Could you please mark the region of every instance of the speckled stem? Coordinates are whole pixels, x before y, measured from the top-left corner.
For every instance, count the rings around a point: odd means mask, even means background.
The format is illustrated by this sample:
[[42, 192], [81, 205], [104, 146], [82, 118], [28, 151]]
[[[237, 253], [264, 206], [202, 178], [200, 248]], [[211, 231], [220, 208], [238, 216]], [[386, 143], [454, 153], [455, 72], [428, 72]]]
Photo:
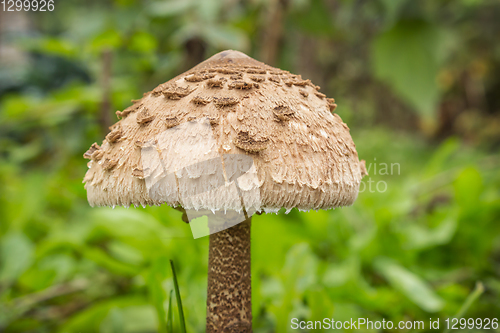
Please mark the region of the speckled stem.
[[230, 228], [210, 235], [207, 304], [207, 314], [206, 333], [212, 333], [218, 332], [245, 333], [252, 332], [251, 289], [251, 217], [249, 219]]

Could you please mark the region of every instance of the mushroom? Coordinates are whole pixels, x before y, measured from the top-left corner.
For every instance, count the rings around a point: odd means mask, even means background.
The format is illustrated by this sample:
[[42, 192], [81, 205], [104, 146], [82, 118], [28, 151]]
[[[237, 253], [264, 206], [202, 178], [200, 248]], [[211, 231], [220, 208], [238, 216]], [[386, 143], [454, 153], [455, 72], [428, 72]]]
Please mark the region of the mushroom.
[[[90, 206], [139, 206], [167, 204], [184, 212], [183, 220], [189, 222], [193, 230], [197, 216], [208, 215], [206, 234], [210, 234], [207, 303], [207, 332], [252, 332], [250, 234], [252, 215], [296, 208], [301, 210], [328, 209], [352, 204], [357, 196], [361, 179], [366, 173], [364, 161], [360, 162], [348, 128], [334, 111], [337, 104], [318, 91], [319, 87], [286, 71], [271, 67], [236, 51], [229, 50], [221, 52], [145, 94], [141, 100], [133, 102], [139, 107], [128, 107], [126, 114], [112, 128], [101, 146], [93, 145], [85, 156], [90, 159], [84, 181]], [[97, 149], [100, 158], [91, 158]]]

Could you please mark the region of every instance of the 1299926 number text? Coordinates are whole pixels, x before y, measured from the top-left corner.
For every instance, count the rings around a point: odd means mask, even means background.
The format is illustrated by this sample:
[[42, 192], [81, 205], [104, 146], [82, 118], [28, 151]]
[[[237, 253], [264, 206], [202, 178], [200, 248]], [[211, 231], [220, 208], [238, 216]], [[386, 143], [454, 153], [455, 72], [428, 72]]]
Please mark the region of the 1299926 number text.
[[1, 7], [4, 12], [23, 11], [38, 11], [42, 12], [47, 11], [54, 11], [55, 7], [54, 0], [2, 0], [0, 3]]
[[479, 318], [476, 319], [472, 318], [465, 319], [467, 318], [449, 318], [445, 320], [446, 324], [446, 328], [449, 330], [458, 330], [458, 329], [462, 330], [466, 329], [487, 330], [497, 330], [499, 326], [498, 318], [492, 318], [494, 319], [486, 318], [483, 319]]

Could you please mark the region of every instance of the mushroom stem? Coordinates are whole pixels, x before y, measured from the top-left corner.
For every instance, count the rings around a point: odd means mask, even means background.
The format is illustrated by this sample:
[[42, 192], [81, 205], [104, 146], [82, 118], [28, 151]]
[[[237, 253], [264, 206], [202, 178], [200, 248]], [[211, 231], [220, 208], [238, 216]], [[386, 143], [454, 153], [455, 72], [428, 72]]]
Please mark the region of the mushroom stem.
[[207, 304], [207, 316], [206, 333], [223, 332], [252, 332], [251, 289], [251, 217], [246, 220], [232, 227], [210, 235]]

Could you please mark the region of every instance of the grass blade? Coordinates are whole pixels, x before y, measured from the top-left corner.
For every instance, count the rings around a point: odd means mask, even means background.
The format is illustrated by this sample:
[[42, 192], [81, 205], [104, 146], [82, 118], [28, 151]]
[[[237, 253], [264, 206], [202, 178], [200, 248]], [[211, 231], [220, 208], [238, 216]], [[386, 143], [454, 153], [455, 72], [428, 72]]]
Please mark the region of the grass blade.
[[179, 288], [176, 274], [173, 261], [171, 259], [170, 261], [173, 277], [175, 290], [177, 303], [179, 314], [181, 330], [182, 333], [186, 333], [186, 328], [184, 316]]
[[170, 293], [169, 297], [169, 301], [167, 317], [167, 321], [166, 325], [167, 333], [173, 333], [173, 319], [172, 300], [172, 296], [173, 290], [171, 290]]
[[[454, 317], [455, 318], [459, 319], [463, 317], [471, 305], [483, 294], [484, 290], [484, 286], [481, 282], [477, 282], [475, 288], [472, 292], [467, 298], [462, 306]], [[448, 333], [451, 329], [447, 329], [444, 333]]]
[[455, 317], [460, 318], [462, 318], [465, 314], [469, 308], [481, 295], [484, 291], [484, 286], [481, 282], [477, 282], [475, 288], [472, 293], [468, 296], [466, 300], [460, 309], [455, 316]]
[[154, 306], [155, 307], [158, 319], [158, 333], [166, 333], [166, 309], [164, 308], [167, 298], [167, 292], [163, 289], [162, 283], [168, 276], [168, 259], [163, 257], [153, 261], [147, 278], [147, 284], [149, 297]]

